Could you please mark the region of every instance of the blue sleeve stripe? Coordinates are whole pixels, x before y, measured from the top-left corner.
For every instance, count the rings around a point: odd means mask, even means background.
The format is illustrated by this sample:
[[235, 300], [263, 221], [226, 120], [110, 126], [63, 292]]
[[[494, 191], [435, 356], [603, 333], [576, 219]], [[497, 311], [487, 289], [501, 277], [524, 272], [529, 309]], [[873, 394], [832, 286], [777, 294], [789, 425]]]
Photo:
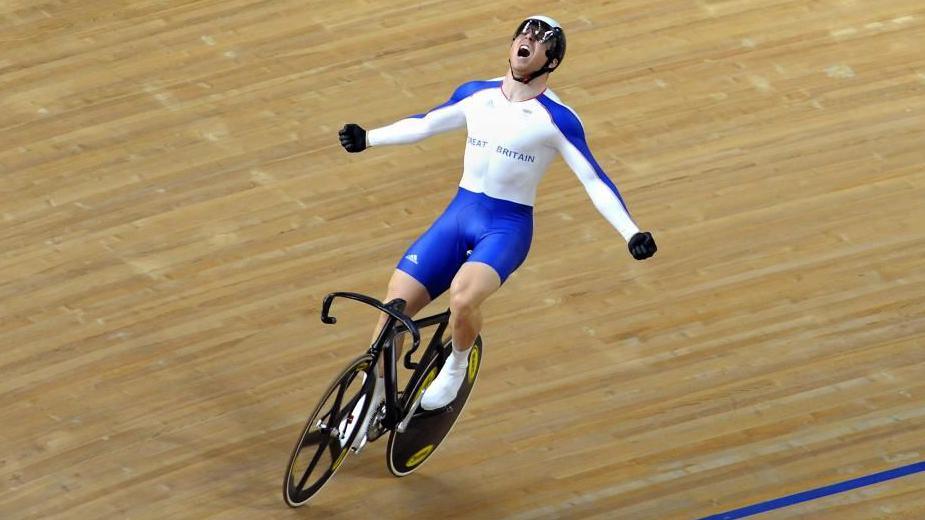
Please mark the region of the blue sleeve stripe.
[[465, 83], [458, 87], [448, 101], [432, 109], [425, 113], [417, 114], [408, 117], [412, 118], [423, 118], [429, 113], [434, 111], [456, 103], [482, 90], [493, 88], [498, 88], [502, 84], [499, 79], [494, 81], [473, 81]]
[[567, 108], [554, 101], [542, 93], [537, 99], [548, 111], [555, 125], [563, 134], [570, 143], [576, 147], [593, 168], [599, 178], [615, 195], [625, 210], [629, 213], [628, 208], [618, 189], [602, 169], [593, 156], [586, 142], [584, 130], [578, 118]]

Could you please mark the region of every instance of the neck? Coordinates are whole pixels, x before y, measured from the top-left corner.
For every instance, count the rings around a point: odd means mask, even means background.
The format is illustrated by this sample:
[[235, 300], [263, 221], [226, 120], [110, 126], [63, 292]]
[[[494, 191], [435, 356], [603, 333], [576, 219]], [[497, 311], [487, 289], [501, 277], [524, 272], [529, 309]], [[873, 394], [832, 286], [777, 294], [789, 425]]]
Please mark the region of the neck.
[[547, 88], [548, 72], [542, 75], [525, 84], [513, 79], [512, 72], [509, 68], [502, 82], [502, 91], [510, 101], [522, 101], [537, 97], [540, 94]]

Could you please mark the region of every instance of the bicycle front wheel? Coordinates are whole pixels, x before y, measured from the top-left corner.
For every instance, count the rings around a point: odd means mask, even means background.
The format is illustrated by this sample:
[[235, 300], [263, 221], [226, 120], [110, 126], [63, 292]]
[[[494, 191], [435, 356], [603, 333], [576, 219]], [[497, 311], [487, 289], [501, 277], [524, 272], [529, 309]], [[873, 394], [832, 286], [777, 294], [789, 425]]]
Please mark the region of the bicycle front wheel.
[[352, 362], [331, 384], [308, 419], [290, 456], [283, 486], [284, 499], [289, 506], [296, 507], [303, 505], [323, 487], [343, 463], [358, 432], [363, 419], [369, 408], [374, 381], [370, 376], [371, 356], [363, 355]]

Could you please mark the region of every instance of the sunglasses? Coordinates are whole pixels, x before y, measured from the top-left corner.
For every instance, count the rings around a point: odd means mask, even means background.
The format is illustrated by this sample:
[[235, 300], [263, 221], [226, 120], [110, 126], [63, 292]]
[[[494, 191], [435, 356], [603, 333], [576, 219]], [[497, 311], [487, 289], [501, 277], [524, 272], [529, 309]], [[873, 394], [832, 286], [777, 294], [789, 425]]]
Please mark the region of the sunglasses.
[[529, 19], [524, 22], [519, 31], [514, 35], [527, 35], [532, 36], [533, 39], [541, 43], [545, 43], [555, 36], [555, 30], [548, 24], [542, 21], [533, 19]]

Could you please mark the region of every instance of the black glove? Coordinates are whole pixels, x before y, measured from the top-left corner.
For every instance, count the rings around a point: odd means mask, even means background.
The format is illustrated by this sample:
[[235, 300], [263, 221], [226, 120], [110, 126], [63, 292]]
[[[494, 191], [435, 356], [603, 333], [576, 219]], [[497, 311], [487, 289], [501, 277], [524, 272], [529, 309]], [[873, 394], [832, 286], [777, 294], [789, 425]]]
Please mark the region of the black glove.
[[339, 132], [339, 136], [340, 142], [346, 151], [353, 153], [361, 152], [366, 149], [367, 145], [366, 138], [366, 131], [360, 126], [356, 124], [350, 123], [344, 126]]
[[632, 236], [628, 243], [628, 248], [635, 260], [643, 260], [649, 258], [654, 255], [657, 250], [657, 246], [650, 232], [638, 232]]

